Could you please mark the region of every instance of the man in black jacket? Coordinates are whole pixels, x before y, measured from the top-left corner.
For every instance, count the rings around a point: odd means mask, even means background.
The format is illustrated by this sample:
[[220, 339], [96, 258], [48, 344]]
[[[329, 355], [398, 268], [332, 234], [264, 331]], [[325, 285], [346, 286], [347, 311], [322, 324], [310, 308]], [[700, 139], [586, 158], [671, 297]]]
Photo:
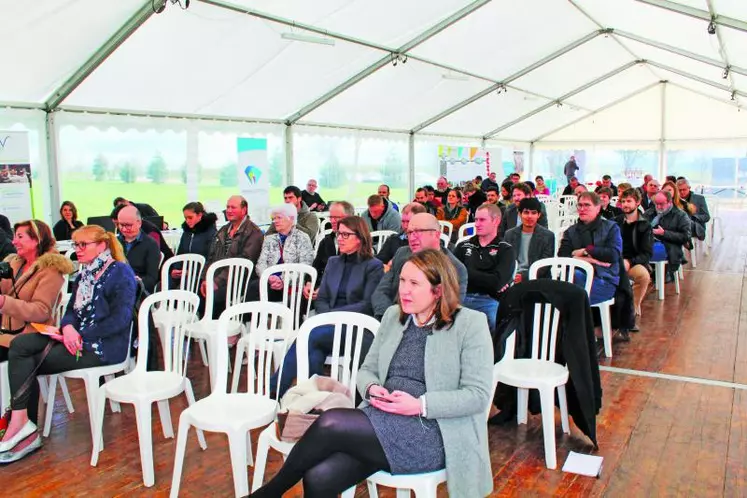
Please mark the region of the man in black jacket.
[[569, 182], [564, 189], [562, 193], [563, 196], [570, 195], [574, 195], [576, 187], [578, 187], [579, 183], [578, 179], [574, 176], [569, 179]]
[[136, 207], [127, 205], [118, 212], [119, 240], [124, 249], [125, 255], [137, 278], [141, 280], [146, 290], [150, 293], [154, 291], [155, 286], [159, 279], [160, 250], [156, 241], [142, 231], [142, 218]]
[[528, 270], [534, 262], [541, 259], [550, 258], [555, 255], [555, 234], [538, 223], [542, 216], [542, 203], [535, 198], [524, 198], [518, 203], [518, 208], [521, 218], [521, 224], [507, 231], [503, 239], [507, 243], [511, 245], [516, 255], [518, 267], [514, 282], [519, 283], [528, 279]]
[[[649, 263], [653, 253], [653, 238], [651, 224], [639, 211], [641, 196], [637, 189], [629, 189], [621, 194], [620, 200], [623, 213], [613, 220], [620, 226], [623, 248], [622, 252], [625, 269], [629, 277], [633, 282], [632, 288], [635, 314], [636, 318], [641, 315], [641, 304], [650, 282]], [[636, 331], [636, 326], [631, 330]]]
[[596, 189], [596, 192], [600, 199], [602, 208], [601, 207], [600, 213], [605, 219], [614, 220], [618, 216], [622, 214], [622, 210], [611, 203], [611, 198], [613, 194], [612, 190], [608, 187], [603, 186]]
[[689, 216], [692, 222], [691, 231], [700, 241], [705, 240], [706, 232], [706, 225], [711, 219], [706, 200], [704, 196], [692, 192], [688, 179], [682, 178], [677, 181], [677, 186], [681, 199], [692, 205], [696, 208], [695, 212]]
[[652, 200], [653, 207], [644, 213], [647, 218], [651, 220], [652, 232], [656, 240], [662, 242], [666, 250], [668, 263], [667, 272], [667, 282], [673, 281], [680, 266], [685, 260], [683, 246], [689, 242], [691, 237], [691, 223], [687, 214], [673, 205], [671, 193], [667, 191], [659, 191]]
[[[128, 200], [122, 197], [118, 197], [114, 199], [113, 204], [115, 209], [122, 205], [134, 206], [139, 212], [142, 217], [158, 217], [159, 215], [155, 209], [150, 205], [146, 203], [136, 203]], [[114, 212], [111, 218], [115, 218]], [[163, 228], [158, 226], [159, 230]]]
[[513, 274], [516, 263], [516, 257], [514, 249], [508, 243], [499, 241], [498, 230], [501, 218], [500, 209], [495, 205], [485, 204], [477, 210], [475, 217], [475, 235], [458, 245], [455, 251], [455, 256], [466, 266], [468, 275], [466, 295], [463, 306], [486, 314], [491, 332], [495, 329], [496, 319], [500, 297], [513, 281]]
[[[507, 231], [521, 224], [520, 214], [518, 208], [519, 204], [523, 199], [533, 197], [532, 189], [527, 185], [523, 183], [517, 183], [512, 185], [512, 203], [507, 206], [502, 214], [502, 218], [499, 228], [499, 234], [501, 238], [505, 237]], [[544, 205], [540, 202], [540, 216], [538, 221], [541, 226], [547, 228], [548, 224], [546, 211]]]

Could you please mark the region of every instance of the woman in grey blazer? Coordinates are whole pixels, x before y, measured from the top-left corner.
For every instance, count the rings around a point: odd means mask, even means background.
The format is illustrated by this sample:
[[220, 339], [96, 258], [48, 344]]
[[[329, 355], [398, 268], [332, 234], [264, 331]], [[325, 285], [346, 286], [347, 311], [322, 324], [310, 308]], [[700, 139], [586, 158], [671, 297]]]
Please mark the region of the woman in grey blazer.
[[492, 389], [492, 342], [484, 314], [460, 307], [457, 274], [449, 259], [438, 250], [423, 250], [413, 255], [402, 269], [399, 288], [399, 304], [388, 308], [367, 358], [358, 374], [358, 388], [365, 400], [358, 409], [335, 409], [324, 412], [294, 447], [280, 471], [271, 481], [250, 496], [257, 497], [279, 497], [303, 478], [304, 497], [327, 497], [336, 495], [380, 470], [398, 474], [411, 474], [446, 469], [449, 495], [453, 498], [471, 498], [489, 495], [493, 487], [487, 435], [486, 416]]

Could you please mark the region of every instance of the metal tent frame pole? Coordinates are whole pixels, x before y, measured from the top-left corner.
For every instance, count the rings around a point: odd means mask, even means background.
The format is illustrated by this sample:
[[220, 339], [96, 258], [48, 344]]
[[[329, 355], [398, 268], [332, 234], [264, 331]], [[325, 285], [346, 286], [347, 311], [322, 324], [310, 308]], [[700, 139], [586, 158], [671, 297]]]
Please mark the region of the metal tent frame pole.
[[729, 86], [723, 85], [690, 73], [674, 68], [670, 66], [653, 61], [647, 59], [646, 63], [654, 67], [671, 72], [678, 75], [713, 87], [723, 91], [730, 95], [733, 94], [738, 96], [747, 97], [747, 93], [739, 90], [732, 90]]
[[716, 25], [725, 26], [740, 31], [747, 32], [747, 22], [741, 20], [719, 15], [713, 15], [707, 11], [687, 6], [667, 0], [636, 0], [638, 2], [657, 7], [701, 20], [712, 22]]

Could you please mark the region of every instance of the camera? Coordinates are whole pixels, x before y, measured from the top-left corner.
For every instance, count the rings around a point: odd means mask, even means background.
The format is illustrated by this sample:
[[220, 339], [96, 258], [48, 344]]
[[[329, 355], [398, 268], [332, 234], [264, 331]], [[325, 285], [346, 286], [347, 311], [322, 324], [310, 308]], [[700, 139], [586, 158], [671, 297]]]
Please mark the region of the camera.
[[9, 279], [13, 277], [13, 272], [11, 267], [9, 263], [7, 262], [0, 262], [0, 279]]

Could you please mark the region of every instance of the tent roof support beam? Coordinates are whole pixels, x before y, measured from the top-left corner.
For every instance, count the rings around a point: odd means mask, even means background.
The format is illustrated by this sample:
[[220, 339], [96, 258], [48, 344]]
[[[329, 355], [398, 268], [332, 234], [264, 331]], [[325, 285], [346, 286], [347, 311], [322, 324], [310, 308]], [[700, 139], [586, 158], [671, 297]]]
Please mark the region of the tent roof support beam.
[[[706, 64], [723, 69], [728, 65], [721, 61], [707, 57], [676, 47], [640, 36], [624, 31], [614, 29], [613, 33], [614, 35], [628, 39], [684, 57]], [[747, 69], [731, 65], [729, 71], [742, 75], [747, 76]]]
[[151, 0], [146, 0], [140, 8], [79, 68], [58, 88], [56, 89], [45, 103], [45, 109], [49, 111], [54, 110], [130, 36], [154, 14]]
[[17, 110], [45, 110], [44, 105], [36, 103], [14, 102], [4, 102], [0, 101], [0, 110], [6, 109]]
[[578, 123], [590, 117], [598, 114], [608, 109], [626, 101], [651, 89], [662, 83], [660, 82], [654, 82], [639, 89], [632, 93], [628, 94], [605, 105], [569, 123], [556, 128], [550, 131], [546, 132], [532, 140], [532, 142], [538, 142], [549, 136], [550, 136]]
[[431, 38], [490, 2], [492, 0], [476, 0], [433, 26], [403, 45], [393, 51], [341, 84], [287, 118], [286, 123], [293, 124], [299, 120], [354, 85], [390, 63], [394, 54], [405, 54]]
[[730, 95], [733, 93], [738, 96], [747, 97], [747, 93], [739, 90], [732, 90], [729, 86], [720, 84], [699, 76], [694, 75], [688, 72], [680, 70], [676, 68], [653, 61], [647, 60], [645, 62], [653, 67], [668, 71], [681, 76], [721, 90]]
[[435, 116], [414, 127], [411, 133], [417, 133], [440, 120], [476, 101], [492, 93], [542, 66], [556, 59], [602, 34], [606, 32], [605, 30], [599, 30], [591, 33], [528, 66], [508, 77], [502, 81], [498, 82], [478, 93], [458, 103]]
[[708, 11], [703, 10], [666, 0], [636, 0], [639, 2], [691, 17], [706, 21], [712, 21], [717, 25], [728, 27], [740, 31], [747, 32], [747, 22], [741, 20], [719, 15], [713, 15]]
[[565, 100], [590, 88], [644, 61], [632, 61], [589, 82], [563, 95], [554, 101], [546, 103], [542, 106], [531, 111], [485, 134], [483, 139], [489, 139], [506, 129], [511, 127], [555, 105], [561, 104]]
[[[736, 101], [736, 95], [735, 93], [736, 87], [734, 79], [731, 73], [731, 67], [725, 45], [722, 36], [722, 26], [716, 26], [716, 35], [718, 42], [719, 53], [725, 66], [725, 76], [729, 82], [729, 86], [733, 97]], [[706, 0], [707, 6], [713, 18], [717, 15], [714, 9], [712, 0]]]

